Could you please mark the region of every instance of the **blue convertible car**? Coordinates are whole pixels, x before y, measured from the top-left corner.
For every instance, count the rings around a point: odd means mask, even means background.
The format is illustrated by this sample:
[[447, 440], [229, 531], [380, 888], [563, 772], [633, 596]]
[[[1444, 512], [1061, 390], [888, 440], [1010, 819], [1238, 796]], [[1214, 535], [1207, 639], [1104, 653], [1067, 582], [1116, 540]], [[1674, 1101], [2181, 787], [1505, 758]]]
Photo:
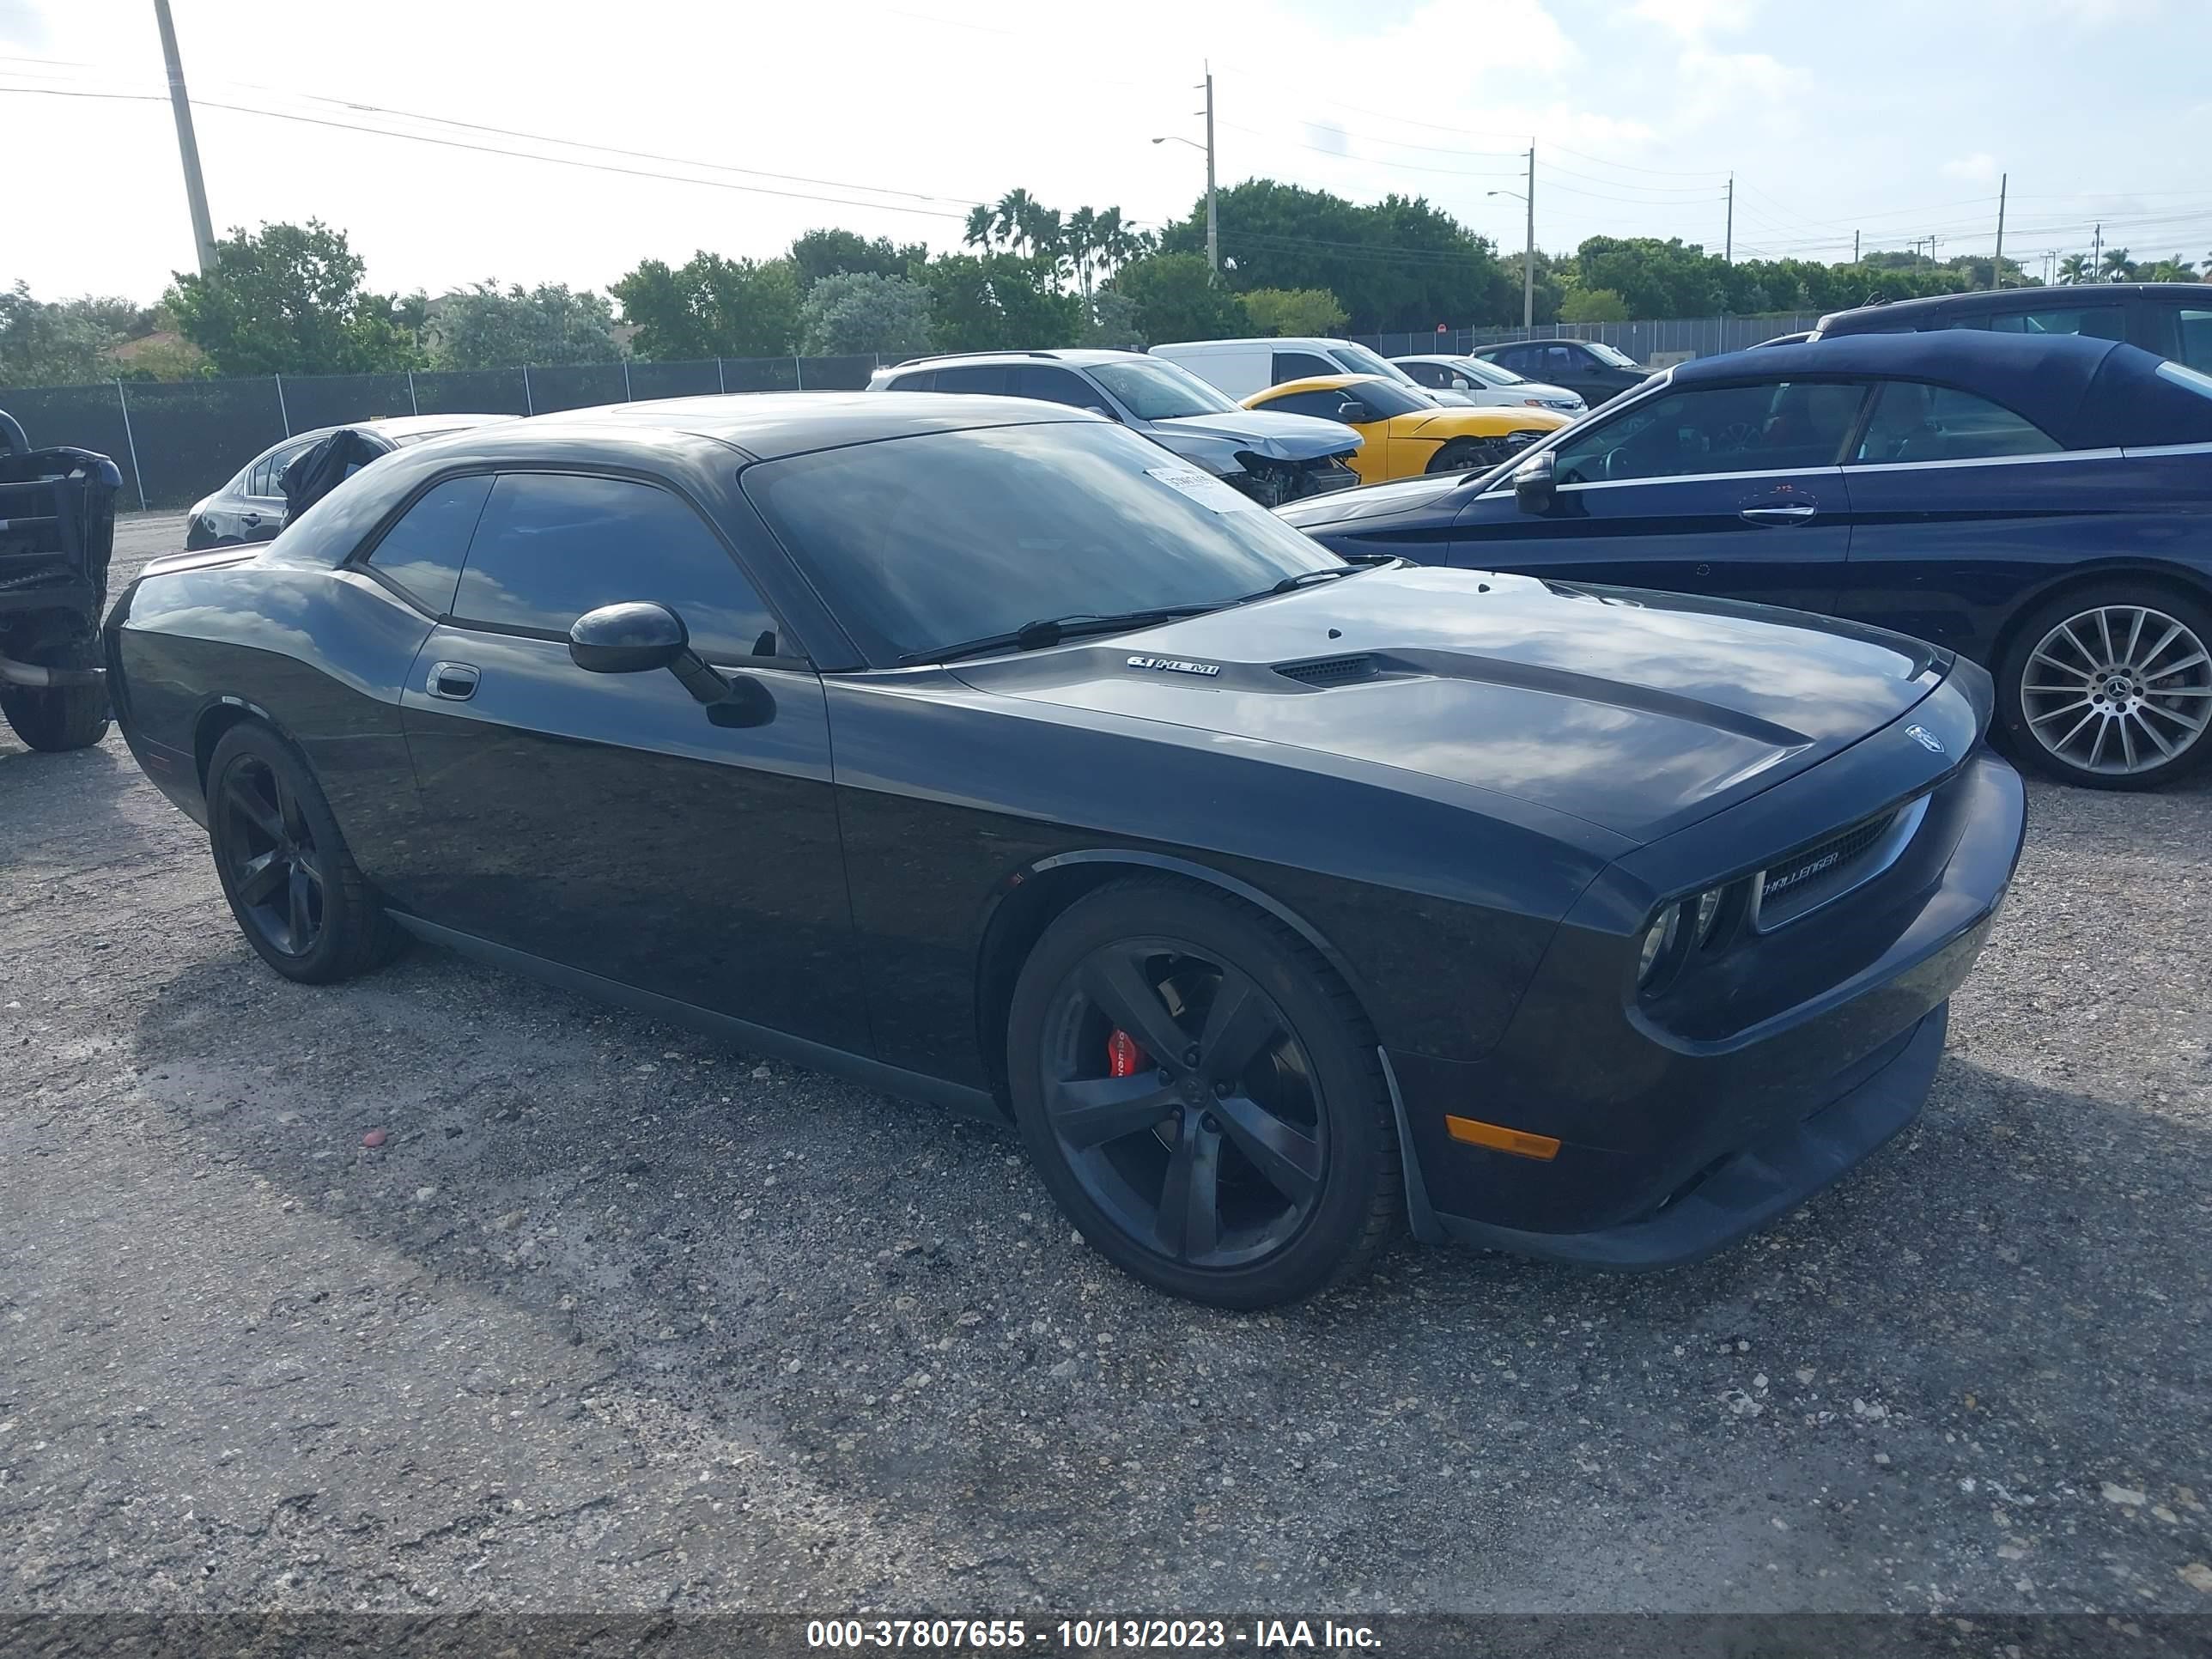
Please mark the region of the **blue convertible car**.
[[1889, 628], [1954, 649], [1997, 674], [2000, 727], [2017, 756], [2077, 784], [2129, 789], [2174, 780], [2212, 757], [2212, 379], [2129, 344], [2075, 337], [2029, 337], [1956, 331], [1838, 338], [1715, 357], [1680, 366], [1487, 475], [1380, 486], [1287, 507], [1281, 515], [1337, 550], [1781, 605]]

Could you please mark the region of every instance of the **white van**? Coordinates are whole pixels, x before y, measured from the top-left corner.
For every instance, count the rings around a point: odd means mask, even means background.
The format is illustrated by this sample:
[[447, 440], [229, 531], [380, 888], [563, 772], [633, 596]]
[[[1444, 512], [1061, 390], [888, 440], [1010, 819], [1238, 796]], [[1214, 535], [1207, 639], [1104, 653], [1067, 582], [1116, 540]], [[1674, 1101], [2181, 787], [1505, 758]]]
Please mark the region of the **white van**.
[[1348, 340], [1316, 337], [1281, 337], [1169, 343], [1150, 346], [1150, 354], [1176, 363], [1240, 401], [1274, 385], [1316, 376], [1352, 374], [1377, 375], [1409, 386], [1429, 402], [1463, 404], [1472, 400], [1460, 394], [1423, 388], [1402, 370], [1368, 348]]

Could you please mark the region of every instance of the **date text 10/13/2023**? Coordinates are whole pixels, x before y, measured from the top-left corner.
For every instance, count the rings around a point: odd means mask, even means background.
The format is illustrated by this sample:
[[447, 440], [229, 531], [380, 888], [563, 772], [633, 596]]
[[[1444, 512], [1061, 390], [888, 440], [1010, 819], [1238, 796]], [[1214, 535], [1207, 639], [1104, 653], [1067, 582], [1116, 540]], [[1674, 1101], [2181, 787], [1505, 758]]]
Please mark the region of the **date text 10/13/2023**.
[[1372, 1626], [1331, 1620], [1263, 1618], [1249, 1620], [1096, 1617], [1046, 1621], [931, 1618], [810, 1620], [805, 1639], [809, 1649], [865, 1650], [902, 1648], [938, 1651], [1033, 1650], [1053, 1651], [1231, 1650], [1255, 1654], [1375, 1649], [1381, 1644]]

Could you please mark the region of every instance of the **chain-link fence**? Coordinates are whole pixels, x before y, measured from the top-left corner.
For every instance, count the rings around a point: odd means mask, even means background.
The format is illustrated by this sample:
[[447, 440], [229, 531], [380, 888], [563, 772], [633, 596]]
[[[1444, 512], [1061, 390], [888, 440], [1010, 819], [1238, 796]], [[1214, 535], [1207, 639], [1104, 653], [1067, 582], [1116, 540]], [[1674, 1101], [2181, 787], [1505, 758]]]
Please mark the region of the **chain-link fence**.
[[[179, 507], [219, 487], [264, 449], [289, 435], [380, 417], [465, 412], [529, 415], [624, 402], [745, 392], [862, 389], [884, 358], [861, 354], [386, 374], [215, 380], [177, 383], [124, 382], [53, 388], [0, 389], [0, 405], [17, 416], [36, 446], [70, 445], [109, 453], [125, 471], [125, 504]], [[1735, 350], [1814, 325], [1811, 314], [1784, 313], [1510, 329], [1462, 329], [1357, 337], [1387, 356], [1464, 351], [1523, 337], [1601, 339], [1647, 364]]]
[[147, 507], [181, 507], [221, 486], [264, 449], [292, 434], [382, 417], [463, 412], [529, 415], [619, 403], [739, 392], [864, 389], [882, 358], [865, 355], [614, 363], [545, 368], [196, 380], [179, 383], [124, 382], [52, 388], [0, 388], [0, 404], [21, 422], [34, 445], [86, 447], [112, 456], [126, 475], [123, 503]]
[[1745, 349], [1780, 336], [1811, 330], [1818, 320], [1817, 313], [1779, 313], [1520, 327], [1468, 328], [1365, 335], [1354, 337], [1386, 356], [1464, 353], [1481, 347], [1523, 339], [1577, 339], [1608, 343], [1641, 362], [1669, 362]]

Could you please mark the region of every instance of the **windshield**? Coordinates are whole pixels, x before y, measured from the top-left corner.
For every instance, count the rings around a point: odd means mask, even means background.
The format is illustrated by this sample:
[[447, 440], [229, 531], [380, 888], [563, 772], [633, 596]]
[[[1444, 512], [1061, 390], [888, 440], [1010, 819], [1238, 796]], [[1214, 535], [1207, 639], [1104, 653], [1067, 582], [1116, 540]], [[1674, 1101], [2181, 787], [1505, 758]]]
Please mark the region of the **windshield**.
[[1386, 418], [1414, 412], [1429, 413], [1442, 405], [1419, 388], [1389, 380], [1363, 380], [1344, 387], [1344, 395], [1354, 398], [1367, 404], [1377, 417]]
[[1235, 490], [1123, 428], [1086, 421], [970, 428], [863, 444], [756, 465], [740, 474], [743, 488], [863, 652], [878, 665], [1060, 617], [1233, 602], [1303, 572], [1341, 567], [1344, 562]]
[[1353, 343], [1329, 348], [1328, 355], [1350, 372], [1380, 376], [1401, 385], [1411, 386], [1418, 385], [1403, 370], [1366, 347]]
[[1150, 421], [1210, 414], [1241, 412], [1240, 406], [1209, 384], [1178, 365], [1168, 362], [1113, 362], [1091, 366], [1089, 373], [1138, 419]]
[[1499, 365], [1478, 358], [1461, 358], [1453, 360], [1453, 367], [1470, 378], [1494, 386], [1509, 386], [1528, 383], [1525, 378]]
[[1619, 367], [1635, 368], [1638, 367], [1632, 359], [1610, 344], [1601, 342], [1587, 342], [1588, 348], [1602, 360]]

